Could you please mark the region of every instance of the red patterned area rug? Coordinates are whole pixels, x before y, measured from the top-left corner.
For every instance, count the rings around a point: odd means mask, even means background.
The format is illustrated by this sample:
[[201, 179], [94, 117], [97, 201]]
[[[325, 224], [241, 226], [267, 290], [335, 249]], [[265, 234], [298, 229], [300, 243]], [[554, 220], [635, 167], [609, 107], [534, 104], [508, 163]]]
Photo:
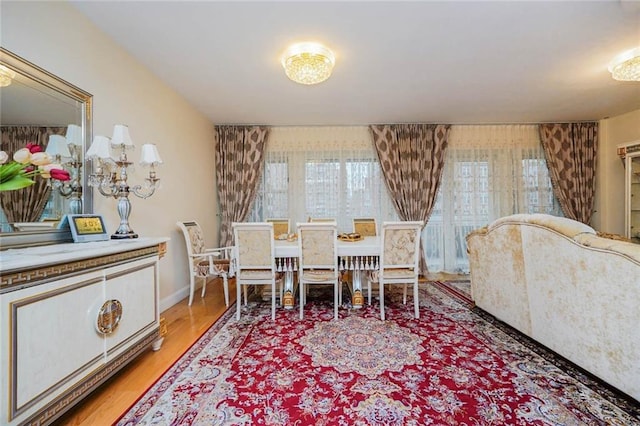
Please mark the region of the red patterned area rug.
[[339, 320], [335, 321], [330, 303], [316, 301], [307, 303], [304, 320], [298, 320], [298, 311], [278, 310], [276, 321], [271, 322], [269, 304], [258, 301], [243, 310], [242, 320], [236, 321], [233, 306], [200, 339], [118, 422], [123, 425], [469, 425], [640, 425], [640, 411], [633, 401], [619, 399], [606, 392], [598, 392], [585, 376], [568, 373], [438, 287], [427, 283], [420, 290], [421, 319], [414, 320], [412, 304], [402, 305], [400, 291], [387, 296], [387, 322], [381, 322], [377, 305], [357, 310], [341, 308]]
[[459, 299], [461, 301], [471, 307], [475, 305], [472, 299], [469, 280], [449, 280], [445, 281], [435, 281], [431, 283], [443, 291], [448, 292], [452, 296]]

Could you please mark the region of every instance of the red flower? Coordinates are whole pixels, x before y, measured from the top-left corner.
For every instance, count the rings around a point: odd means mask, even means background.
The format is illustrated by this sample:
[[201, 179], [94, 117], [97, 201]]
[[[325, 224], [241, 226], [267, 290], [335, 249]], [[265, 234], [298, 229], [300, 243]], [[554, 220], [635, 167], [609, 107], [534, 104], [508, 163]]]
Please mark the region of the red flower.
[[54, 179], [62, 181], [69, 181], [70, 179], [70, 175], [68, 171], [61, 169], [51, 169], [49, 173], [50, 173], [52, 179]]
[[34, 143], [27, 143], [26, 147], [30, 152], [31, 154], [43, 151], [41, 146]]

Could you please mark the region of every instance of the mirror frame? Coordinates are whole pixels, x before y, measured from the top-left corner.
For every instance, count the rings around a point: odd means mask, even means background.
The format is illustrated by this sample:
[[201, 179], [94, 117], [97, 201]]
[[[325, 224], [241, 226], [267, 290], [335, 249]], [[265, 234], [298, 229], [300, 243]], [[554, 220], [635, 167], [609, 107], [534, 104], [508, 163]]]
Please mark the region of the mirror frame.
[[[0, 63], [13, 71], [22, 75], [39, 84], [47, 87], [79, 103], [81, 110], [81, 126], [83, 130], [82, 169], [81, 168], [83, 192], [82, 198], [83, 204], [83, 213], [93, 213], [93, 195], [88, 183], [87, 168], [91, 166], [84, 155], [92, 141], [92, 102], [93, 96], [89, 93], [15, 54], [0, 46]], [[25, 231], [5, 233], [0, 233], [0, 250], [30, 246], [52, 244], [72, 241], [70, 231], [55, 230], [42, 231]]]

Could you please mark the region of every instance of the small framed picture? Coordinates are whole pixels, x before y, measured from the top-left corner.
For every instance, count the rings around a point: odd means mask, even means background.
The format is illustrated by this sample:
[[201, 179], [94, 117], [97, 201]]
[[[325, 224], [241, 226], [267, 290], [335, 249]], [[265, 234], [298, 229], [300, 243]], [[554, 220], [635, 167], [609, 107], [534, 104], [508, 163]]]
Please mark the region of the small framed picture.
[[64, 217], [59, 226], [59, 230], [69, 226], [74, 242], [81, 242], [102, 241], [109, 240], [103, 217], [101, 215], [93, 214], [69, 214]]

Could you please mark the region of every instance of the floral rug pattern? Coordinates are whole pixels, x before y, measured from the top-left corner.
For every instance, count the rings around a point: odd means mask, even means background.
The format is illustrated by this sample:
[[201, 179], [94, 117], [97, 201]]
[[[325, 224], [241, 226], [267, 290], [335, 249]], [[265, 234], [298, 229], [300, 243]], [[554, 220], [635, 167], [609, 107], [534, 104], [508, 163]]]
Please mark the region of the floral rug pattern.
[[298, 320], [298, 311], [278, 310], [275, 323], [271, 321], [269, 303], [256, 302], [243, 309], [242, 320], [236, 321], [231, 308], [122, 418], [119, 425], [509, 425], [640, 425], [639, 413], [605, 397], [584, 383], [585, 378], [569, 374], [522, 344], [437, 286], [425, 285], [420, 288], [421, 319], [414, 320], [411, 300], [403, 306], [401, 291], [388, 295], [388, 321], [380, 322], [377, 304], [357, 310], [340, 308], [340, 320], [333, 321], [331, 303], [319, 301], [307, 303], [304, 320]]

